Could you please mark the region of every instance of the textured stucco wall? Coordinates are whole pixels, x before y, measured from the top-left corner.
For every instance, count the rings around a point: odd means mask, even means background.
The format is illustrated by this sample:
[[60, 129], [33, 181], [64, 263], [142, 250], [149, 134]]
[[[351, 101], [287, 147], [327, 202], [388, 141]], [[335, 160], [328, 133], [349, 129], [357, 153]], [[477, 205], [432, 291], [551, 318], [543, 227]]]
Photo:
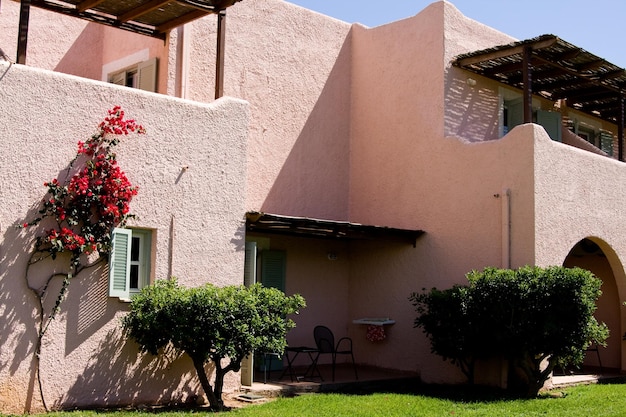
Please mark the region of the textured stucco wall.
[[[500, 121], [498, 116], [501, 110], [499, 83], [472, 74], [468, 72], [451, 66], [451, 61], [458, 55], [512, 42], [516, 39], [463, 15], [450, 3], [446, 3], [445, 10], [445, 42], [443, 60], [445, 75], [445, 134], [449, 136], [458, 136], [469, 142], [477, 142], [498, 139], [499, 135]], [[470, 88], [467, 83], [467, 78], [472, 78], [478, 81], [475, 87]]]
[[[281, 0], [245, 0], [227, 10], [224, 93], [251, 102], [251, 116], [248, 161], [248, 209], [275, 213], [333, 219], [346, 219], [348, 210], [350, 99], [351, 83], [350, 78], [351, 56], [350, 25]], [[184, 35], [177, 32], [172, 34], [170, 58], [182, 54], [180, 48], [187, 48], [188, 65], [170, 63], [170, 79], [186, 79], [187, 98], [205, 102], [212, 101], [214, 94], [216, 17], [209, 16], [185, 26]], [[175, 83], [170, 83], [169, 94], [175, 94]]]
[[[41, 409], [32, 361], [36, 330], [36, 298], [27, 290], [26, 281], [37, 282], [39, 271], [34, 270], [25, 278], [28, 249], [37, 230], [18, 231], [14, 226], [36, 215], [37, 204], [45, 194], [43, 184], [61, 173], [75, 154], [77, 141], [89, 137], [110, 108], [117, 104], [147, 129], [147, 134], [124, 137], [117, 150], [119, 164], [140, 191], [131, 204], [131, 209], [138, 217], [131, 224], [156, 229], [156, 278], [167, 278], [171, 272], [185, 285], [199, 285], [210, 281], [220, 285], [242, 283], [246, 152], [249, 116], [247, 103], [226, 97], [212, 104], [200, 104], [23, 66], [0, 63], [0, 74], [6, 73], [0, 82], [0, 110], [3, 120], [0, 129], [2, 166], [0, 170], [0, 229], [2, 234], [0, 259], [0, 410], [19, 413]], [[47, 404], [56, 407], [180, 401], [200, 392], [188, 360], [170, 356], [156, 360], [138, 353], [136, 346], [121, 337], [119, 319], [129, 306], [107, 295], [107, 282], [102, 266], [75, 276], [59, 316], [44, 338], [41, 359], [41, 376]], [[228, 390], [238, 387], [237, 376], [228, 380]], [[53, 298], [45, 301], [46, 310], [54, 304]]]
[[[621, 359], [618, 367], [625, 371], [626, 344], [620, 338], [626, 331], [626, 308], [622, 305], [626, 297], [626, 277], [623, 263], [626, 258], [626, 226], [623, 220], [623, 212], [626, 205], [626, 168], [623, 163], [551, 141], [545, 136], [536, 141], [536, 163], [535, 167], [536, 197], [535, 209], [536, 217], [536, 264], [541, 265], [560, 264], [575, 244], [584, 238], [593, 238], [600, 246], [606, 256], [614, 277], [618, 301], [612, 307], [618, 313], [619, 323], [612, 323], [612, 331], [615, 335], [613, 348], [617, 345], [622, 354], [613, 356]], [[614, 285], [603, 286], [603, 291], [609, 291]]]
[[[78, 38], [87, 25], [87, 22], [72, 18], [59, 14], [49, 12], [33, 7], [30, 12], [30, 18], [28, 42], [27, 65], [32, 65], [41, 68], [53, 70], [59, 63]], [[17, 52], [20, 3], [12, 1], [3, 2], [0, 12], [0, 47], [12, 60], [16, 60]], [[95, 44], [93, 50], [97, 50]], [[50, 24], [52, 18], [54, 23]]]
[[[445, 288], [456, 283], [464, 283], [465, 272], [487, 266], [503, 266], [504, 262], [522, 265], [533, 260], [533, 143], [528, 128], [512, 132], [500, 141], [472, 144], [456, 136], [448, 136], [445, 128], [446, 98], [451, 89], [445, 78], [449, 50], [459, 42], [467, 43], [466, 37], [480, 37], [485, 27], [464, 17], [449, 2], [436, 2], [414, 17], [372, 29], [354, 27], [354, 49], [353, 110], [352, 115], [350, 220], [367, 224], [377, 224], [427, 231], [418, 241], [416, 248], [382, 243], [354, 245], [351, 252], [350, 291], [350, 318], [381, 316], [395, 319], [388, 340], [380, 344], [366, 342], [361, 327], [355, 325], [350, 329], [358, 347], [360, 360], [385, 367], [420, 371], [424, 381], [440, 382], [460, 379], [456, 370], [430, 354], [428, 341], [420, 331], [412, 327], [415, 313], [407, 298], [411, 292], [433, 287]], [[510, 232], [505, 227], [503, 218], [504, 190], [511, 190], [513, 227]], [[514, 243], [509, 261], [503, 253], [506, 233], [511, 233]]]

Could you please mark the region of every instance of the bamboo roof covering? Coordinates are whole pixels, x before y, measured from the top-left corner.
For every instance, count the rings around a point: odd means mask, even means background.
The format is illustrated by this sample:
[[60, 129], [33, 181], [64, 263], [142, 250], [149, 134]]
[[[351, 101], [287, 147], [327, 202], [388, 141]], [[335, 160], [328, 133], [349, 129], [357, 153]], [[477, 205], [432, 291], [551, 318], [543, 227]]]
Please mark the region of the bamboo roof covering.
[[548, 34], [534, 38], [459, 55], [453, 60], [452, 65], [522, 90], [524, 83], [524, 51], [530, 51], [530, 65], [532, 69], [531, 87], [532, 93], [553, 101], [566, 100], [567, 106], [618, 125], [623, 123], [623, 101], [626, 94], [626, 70], [553, 35]]
[[218, 13], [237, 2], [242, 0], [30, 0], [31, 5], [40, 8], [130, 31], [149, 36], [164, 39], [171, 29], [212, 13]]

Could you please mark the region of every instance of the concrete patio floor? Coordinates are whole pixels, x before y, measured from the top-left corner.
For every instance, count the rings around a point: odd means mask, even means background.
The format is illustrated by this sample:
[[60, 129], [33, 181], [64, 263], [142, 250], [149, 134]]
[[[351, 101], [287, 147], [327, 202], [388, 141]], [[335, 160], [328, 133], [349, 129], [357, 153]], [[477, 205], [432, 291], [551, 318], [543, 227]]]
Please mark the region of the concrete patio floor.
[[554, 375], [552, 378], [552, 389], [557, 388], [561, 388], [578, 385], [600, 383], [623, 382], [626, 380], [626, 376], [615, 370], [608, 370], [601, 373], [599, 372], [584, 372], [565, 375]]
[[252, 395], [265, 396], [293, 395], [302, 393], [325, 392], [353, 392], [391, 389], [395, 390], [410, 389], [421, 382], [417, 373], [404, 372], [361, 365], [357, 365], [358, 379], [355, 378], [354, 369], [351, 364], [337, 364], [335, 371], [335, 379], [332, 381], [332, 365], [318, 365], [320, 377], [303, 376], [307, 368], [294, 367], [294, 378], [292, 379], [289, 372], [273, 371], [265, 376], [263, 372], [255, 372], [255, 381], [251, 387], [243, 387], [243, 391]]

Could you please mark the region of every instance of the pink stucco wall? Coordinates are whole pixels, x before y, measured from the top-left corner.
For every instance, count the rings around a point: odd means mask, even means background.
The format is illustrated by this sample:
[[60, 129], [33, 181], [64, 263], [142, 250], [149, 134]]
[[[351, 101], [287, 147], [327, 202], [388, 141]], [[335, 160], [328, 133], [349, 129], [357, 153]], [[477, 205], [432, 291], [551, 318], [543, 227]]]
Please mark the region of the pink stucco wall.
[[[350, 25], [307, 10], [284, 1], [246, 0], [227, 10], [224, 94], [246, 99], [251, 105], [251, 117], [248, 162], [248, 209], [275, 213], [333, 219], [346, 218], [348, 213], [350, 109], [352, 87], [350, 77], [352, 62]], [[190, 59], [185, 63], [170, 63], [170, 80], [186, 79], [186, 98], [201, 101], [212, 101], [214, 94], [216, 18], [211, 16], [186, 25], [183, 35], [180, 31], [173, 32], [170, 44], [170, 58], [187, 55]], [[169, 93], [176, 94], [175, 82], [171, 82]]]
[[[209, 282], [221, 285], [242, 283], [245, 186], [245, 161], [249, 116], [247, 103], [227, 97], [212, 104], [195, 103], [18, 65], [0, 64], [0, 73], [5, 74], [0, 83], [0, 112], [3, 116], [0, 133], [2, 139], [0, 179], [0, 228], [2, 235], [0, 255], [0, 409], [4, 412], [22, 413], [41, 409], [32, 360], [36, 331], [36, 299], [26, 287], [26, 278], [30, 283], [39, 281], [36, 270], [25, 276], [28, 249], [37, 230], [18, 231], [14, 226], [35, 215], [38, 203], [44, 195], [43, 182], [56, 177], [67, 165], [76, 152], [76, 142], [90, 136], [109, 108], [119, 103], [130, 118], [134, 118], [146, 127], [148, 134], [124, 138], [117, 150], [119, 164], [140, 191], [130, 207], [138, 217], [130, 224], [155, 229], [155, 279], [176, 275], [184, 285], [198, 285]], [[50, 407], [61, 407], [179, 401], [197, 393], [198, 387], [188, 360], [170, 356], [158, 360], [139, 354], [137, 347], [121, 336], [119, 319], [129, 305], [107, 295], [107, 278], [101, 266], [96, 270], [82, 273], [74, 278], [59, 316], [44, 338], [41, 360], [41, 376], [47, 403]], [[228, 389], [239, 387], [238, 377], [228, 379]], [[54, 298], [45, 301], [47, 311], [54, 303]]]
[[[626, 205], [626, 171], [624, 164], [599, 155], [595, 155], [545, 139], [537, 142], [535, 166], [536, 190], [537, 197], [535, 206], [536, 220], [536, 256], [535, 260], [538, 265], [547, 265], [556, 263], [565, 256], [574, 244], [585, 237], [590, 237], [600, 244], [614, 276], [614, 282], [602, 287], [603, 291], [616, 291], [616, 298], [612, 305], [616, 315], [610, 320], [613, 344], [621, 352], [614, 355], [620, 362], [618, 368], [625, 370], [626, 345], [620, 338], [626, 331], [626, 311], [622, 303], [626, 298], [626, 276], [624, 272], [624, 261], [626, 254], [626, 226], [622, 220], [623, 209]], [[604, 277], [611, 277], [608, 272]]]

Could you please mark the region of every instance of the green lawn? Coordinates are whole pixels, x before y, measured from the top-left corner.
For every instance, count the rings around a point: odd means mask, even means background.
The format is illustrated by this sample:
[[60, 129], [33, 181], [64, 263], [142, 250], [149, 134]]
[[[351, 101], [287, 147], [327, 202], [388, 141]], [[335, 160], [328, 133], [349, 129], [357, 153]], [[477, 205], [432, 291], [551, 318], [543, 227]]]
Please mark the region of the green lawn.
[[[472, 399], [472, 395], [436, 392], [424, 395], [398, 394], [342, 395], [338, 394], [306, 395], [290, 399], [282, 399], [266, 404], [248, 407], [228, 413], [231, 417], [296, 416], [326, 417], [382, 416], [386, 417], [415, 416], [478, 416], [493, 417], [516, 416], [585, 417], [608, 416], [614, 417], [626, 416], [626, 385], [589, 385], [570, 388], [530, 400], [509, 400], [492, 396], [478, 396]], [[558, 396], [561, 392], [566, 395]]]
[[216, 414], [198, 410], [188, 411], [128, 412], [79, 411], [47, 414], [46, 417], [75, 417], [79, 416], [100, 417], [155, 417], [173, 417], [218, 415], [224, 417], [261, 417], [268, 416], [329, 417], [382, 416], [386, 417], [425, 416], [471, 416], [506, 417], [515, 416], [586, 417], [609, 416], [613, 417], [626, 416], [626, 384], [595, 384], [569, 388], [531, 400], [507, 399], [493, 394], [469, 393], [461, 389], [444, 391], [440, 390], [421, 391], [421, 394], [380, 393], [361, 395], [331, 394], [307, 394], [292, 398], [282, 398], [262, 404], [248, 406], [227, 412]]

